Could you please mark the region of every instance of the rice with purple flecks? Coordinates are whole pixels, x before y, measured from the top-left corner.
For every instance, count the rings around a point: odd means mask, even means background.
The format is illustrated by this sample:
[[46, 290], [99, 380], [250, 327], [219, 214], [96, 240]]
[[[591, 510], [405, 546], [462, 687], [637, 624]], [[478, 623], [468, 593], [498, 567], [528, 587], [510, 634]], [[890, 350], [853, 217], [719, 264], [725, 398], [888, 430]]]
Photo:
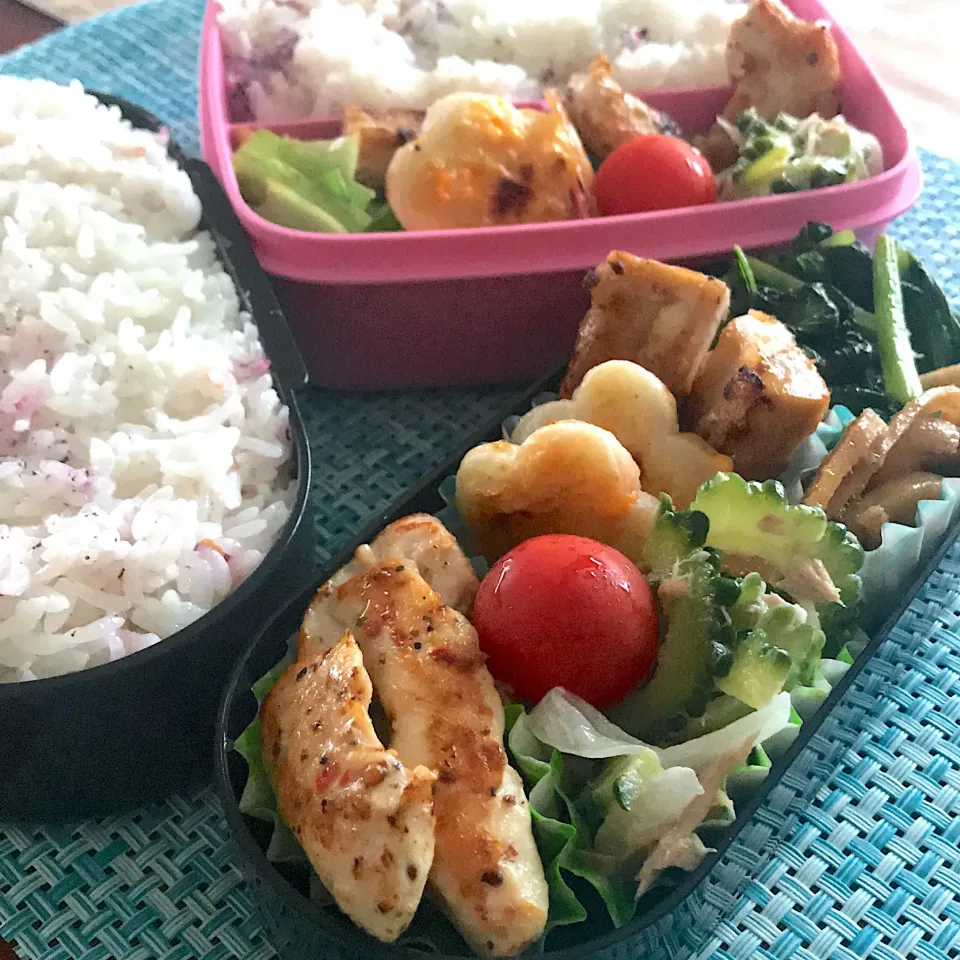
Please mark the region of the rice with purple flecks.
[[442, 97], [455, 92], [486, 93], [516, 100], [537, 99], [545, 87], [565, 85], [571, 74], [583, 70], [601, 53], [611, 60], [614, 78], [628, 90], [727, 83], [725, 49], [731, 23], [745, 12], [743, 0], [221, 0], [219, 18], [233, 119], [285, 120], [319, 114], [337, 114], [345, 107], [424, 109]]
[[275, 391], [258, 335], [207, 234], [198, 230], [200, 203], [187, 176], [167, 155], [161, 137], [131, 127], [118, 113], [72, 87], [0, 76], [0, 683], [49, 677], [102, 664], [148, 647], [198, 619], [255, 569], [285, 524], [293, 491], [287, 411]]

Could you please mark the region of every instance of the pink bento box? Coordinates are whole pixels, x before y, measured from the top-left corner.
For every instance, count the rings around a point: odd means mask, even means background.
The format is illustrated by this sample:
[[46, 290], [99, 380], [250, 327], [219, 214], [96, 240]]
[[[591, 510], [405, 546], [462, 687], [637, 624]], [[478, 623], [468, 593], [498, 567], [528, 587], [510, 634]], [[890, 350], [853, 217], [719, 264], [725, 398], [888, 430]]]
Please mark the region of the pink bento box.
[[[581, 278], [614, 248], [666, 261], [687, 261], [729, 252], [734, 242], [747, 249], [775, 245], [791, 239], [807, 220], [825, 221], [837, 228], [852, 228], [867, 244], [916, 201], [921, 189], [920, 167], [908, 133], [875, 74], [843, 31], [834, 24], [843, 75], [842, 110], [850, 122], [877, 135], [885, 152], [886, 172], [865, 181], [807, 192], [670, 211], [547, 224], [465, 230], [346, 235], [309, 234], [279, 227], [260, 218], [242, 200], [231, 163], [231, 122], [227, 109], [223, 60], [213, 0], [206, 14], [201, 49], [199, 112], [204, 157], [221, 180], [263, 266], [271, 275], [315, 385], [354, 390], [492, 383], [530, 379], [548, 372], [569, 353], [577, 327], [590, 302]], [[643, 99], [673, 115], [685, 132], [707, 130], [730, 95], [725, 86], [651, 91]], [[265, 125], [277, 132], [306, 139], [336, 136], [336, 121], [322, 120]], [[806, 19], [832, 19], [818, 0], [788, 0], [788, 7]]]

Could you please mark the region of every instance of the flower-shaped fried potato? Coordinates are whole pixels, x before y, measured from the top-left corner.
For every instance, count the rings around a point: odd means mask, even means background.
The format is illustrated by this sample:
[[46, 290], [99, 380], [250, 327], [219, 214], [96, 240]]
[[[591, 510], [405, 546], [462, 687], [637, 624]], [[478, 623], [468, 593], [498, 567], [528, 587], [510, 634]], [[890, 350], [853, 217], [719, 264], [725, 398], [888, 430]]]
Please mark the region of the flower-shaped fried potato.
[[546, 424], [564, 420], [579, 420], [599, 426], [612, 432], [640, 465], [643, 489], [650, 494], [668, 493], [676, 505], [682, 508], [688, 507], [701, 483], [718, 473], [732, 470], [732, 460], [716, 451], [696, 434], [679, 432], [677, 409], [674, 397], [660, 379], [639, 364], [623, 360], [610, 360], [589, 370], [571, 399], [554, 401], [534, 408], [521, 419], [513, 434], [513, 441], [521, 443]]
[[469, 526], [486, 558], [491, 562], [522, 541], [544, 534], [571, 534], [593, 538], [619, 550], [640, 567], [642, 563], [642, 548], [658, 510], [658, 499], [641, 490], [639, 469], [634, 459], [612, 433], [592, 424], [571, 420], [545, 425], [520, 445], [503, 440], [480, 445], [466, 454], [457, 473], [456, 500], [458, 511]]

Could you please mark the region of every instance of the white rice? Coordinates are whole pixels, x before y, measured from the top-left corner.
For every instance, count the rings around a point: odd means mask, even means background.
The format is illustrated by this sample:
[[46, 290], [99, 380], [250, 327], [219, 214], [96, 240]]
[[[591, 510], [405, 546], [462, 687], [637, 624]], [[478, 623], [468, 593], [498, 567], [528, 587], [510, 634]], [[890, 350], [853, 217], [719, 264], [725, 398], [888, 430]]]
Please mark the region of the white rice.
[[736, 0], [221, 0], [220, 24], [226, 51], [234, 112], [274, 120], [335, 113], [350, 103], [373, 108], [399, 107], [422, 110], [447, 93], [464, 91], [490, 93], [518, 100], [537, 98], [545, 86], [560, 85], [602, 53], [613, 63], [614, 76], [630, 91], [726, 82], [724, 50], [731, 23], [744, 12], [745, 4]]
[[101, 664], [148, 647], [199, 618], [256, 568], [288, 517], [292, 491], [287, 410], [278, 400], [255, 328], [219, 262], [209, 235], [197, 231], [201, 205], [186, 175], [167, 157], [162, 140], [129, 124], [74, 86], [0, 77], [0, 682], [48, 677]]

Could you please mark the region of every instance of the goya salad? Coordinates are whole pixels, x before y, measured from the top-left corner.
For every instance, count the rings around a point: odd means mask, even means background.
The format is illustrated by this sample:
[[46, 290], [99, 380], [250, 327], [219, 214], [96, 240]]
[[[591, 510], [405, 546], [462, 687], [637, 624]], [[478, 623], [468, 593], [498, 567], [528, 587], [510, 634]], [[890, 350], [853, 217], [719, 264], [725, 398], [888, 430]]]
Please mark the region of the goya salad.
[[[274, 825], [268, 857], [310, 863], [312, 891], [382, 942], [428, 943], [450, 952], [452, 928], [481, 956], [509, 956], [628, 923], [661, 891], [693, 869], [864, 647], [872, 620], [861, 599], [900, 531], [942, 535], [954, 513], [960, 473], [960, 416], [955, 319], [940, 290], [914, 258], [885, 236], [872, 255], [850, 236], [813, 223], [804, 228], [789, 256], [750, 258], [739, 252], [713, 276], [613, 252], [587, 279], [592, 300], [559, 392], [506, 424], [504, 439], [472, 448], [442, 490], [449, 505], [439, 516], [413, 515], [388, 526], [315, 594], [288, 658], [255, 686], [260, 714], [235, 744], [251, 768], [240, 809]], [[848, 378], [843, 388], [855, 409], [831, 405], [831, 377], [854, 332], [875, 373], [865, 394]], [[838, 264], [858, 265], [856, 283]]]

